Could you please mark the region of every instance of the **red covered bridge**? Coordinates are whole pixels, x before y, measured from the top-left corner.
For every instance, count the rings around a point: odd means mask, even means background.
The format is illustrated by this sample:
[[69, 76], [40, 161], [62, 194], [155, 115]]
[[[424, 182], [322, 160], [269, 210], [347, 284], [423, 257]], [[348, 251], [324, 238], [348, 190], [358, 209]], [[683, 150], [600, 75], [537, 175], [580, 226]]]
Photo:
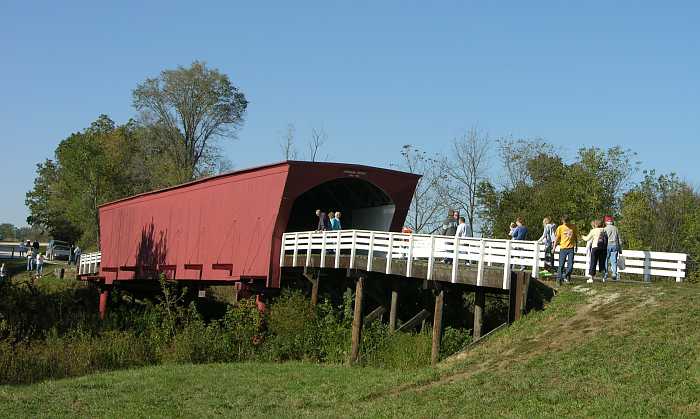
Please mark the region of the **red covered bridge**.
[[282, 235], [286, 232], [313, 230], [317, 222], [315, 209], [342, 211], [343, 228], [385, 231], [401, 231], [419, 176], [398, 171], [350, 164], [286, 161], [210, 177], [174, 187], [146, 193], [105, 204], [99, 208], [101, 261], [99, 271], [87, 278], [109, 285], [119, 281], [150, 279], [163, 272], [167, 278], [182, 281], [205, 281], [209, 284], [246, 280], [259, 282], [270, 288], [277, 288], [280, 284], [279, 258]]

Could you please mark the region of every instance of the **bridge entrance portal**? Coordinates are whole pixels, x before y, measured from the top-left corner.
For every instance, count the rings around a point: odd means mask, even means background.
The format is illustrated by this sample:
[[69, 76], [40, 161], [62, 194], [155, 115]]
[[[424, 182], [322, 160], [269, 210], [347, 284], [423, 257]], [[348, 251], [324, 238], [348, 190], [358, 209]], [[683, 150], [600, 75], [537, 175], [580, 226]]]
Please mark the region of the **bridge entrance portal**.
[[302, 194], [294, 202], [287, 226], [287, 232], [316, 230], [318, 220], [315, 216], [315, 210], [320, 209], [325, 212], [334, 211], [341, 211], [341, 224], [343, 229], [350, 229], [388, 231], [394, 215], [395, 205], [387, 194], [373, 183], [357, 178], [339, 178], [318, 185]]

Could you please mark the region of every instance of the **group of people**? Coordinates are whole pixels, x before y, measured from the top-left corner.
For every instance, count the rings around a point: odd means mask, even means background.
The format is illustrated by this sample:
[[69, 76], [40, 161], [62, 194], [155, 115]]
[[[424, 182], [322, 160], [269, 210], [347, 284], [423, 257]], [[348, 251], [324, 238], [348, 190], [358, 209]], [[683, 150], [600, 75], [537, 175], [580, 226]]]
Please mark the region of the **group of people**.
[[[618, 260], [622, 250], [622, 240], [619, 230], [614, 224], [613, 216], [605, 216], [603, 220], [598, 219], [591, 221], [591, 229], [588, 234], [580, 237], [575, 225], [571, 223], [569, 216], [561, 216], [561, 224], [558, 226], [552, 222], [550, 217], [544, 217], [543, 222], [543, 232], [538, 241], [545, 245], [545, 266], [554, 269], [554, 252], [559, 245], [559, 264], [557, 274], [557, 280], [559, 284], [569, 282], [573, 271], [574, 257], [577, 251], [579, 241], [585, 241], [589, 266], [587, 283], [592, 283], [598, 271], [602, 274], [603, 282], [607, 280], [609, 272], [615, 282], [618, 278]], [[523, 221], [520, 217], [515, 224], [515, 228], [511, 227], [511, 235], [514, 240], [524, 240], [522, 233]]]
[[315, 211], [316, 216], [318, 219], [316, 231], [334, 231], [341, 230], [342, 228], [340, 220], [341, 219], [341, 215], [340, 211], [330, 211], [327, 213], [319, 209]]
[[43, 272], [43, 268], [45, 257], [40, 251], [40, 245], [36, 240], [32, 243], [28, 239], [20, 248], [20, 252], [23, 246], [26, 252], [27, 262], [27, 272], [36, 271], [36, 276], [38, 277], [42, 276]]
[[447, 217], [443, 222], [441, 234], [447, 236], [453, 236], [457, 238], [472, 237], [472, 231], [466, 223], [465, 217], [461, 216], [458, 210], [449, 209]]

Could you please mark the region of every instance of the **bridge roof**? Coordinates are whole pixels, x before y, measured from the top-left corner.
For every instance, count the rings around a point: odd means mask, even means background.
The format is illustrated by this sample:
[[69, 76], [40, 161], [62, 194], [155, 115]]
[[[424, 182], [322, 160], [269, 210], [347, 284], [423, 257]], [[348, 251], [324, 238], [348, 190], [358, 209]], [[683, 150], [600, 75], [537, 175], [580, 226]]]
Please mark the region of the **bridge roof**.
[[186, 187], [211, 181], [217, 179], [231, 177], [251, 172], [261, 171], [284, 166], [313, 169], [314, 168], [336, 168], [341, 167], [347, 170], [365, 171], [368, 170], [397, 174], [410, 177], [420, 178], [420, 175], [402, 171], [358, 164], [335, 162], [315, 162], [295, 160], [286, 160], [283, 161], [250, 167], [201, 178], [193, 181], [154, 190], [122, 198], [99, 205], [100, 208], [127, 201], [137, 198]]

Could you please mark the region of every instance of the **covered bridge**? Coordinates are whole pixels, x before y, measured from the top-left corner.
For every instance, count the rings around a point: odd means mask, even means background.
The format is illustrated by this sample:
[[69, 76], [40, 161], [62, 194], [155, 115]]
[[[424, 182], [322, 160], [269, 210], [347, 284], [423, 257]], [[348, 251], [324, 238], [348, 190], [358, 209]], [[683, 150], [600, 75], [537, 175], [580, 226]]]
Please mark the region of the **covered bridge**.
[[267, 287], [275, 288], [280, 286], [280, 256], [282, 236], [285, 232], [313, 230], [316, 226], [315, 209], [342, 211], [343, 228], [382, 231], [400, 231], [420, 176], [398, 171], [352, 164], [293, 161], [286, 161], [223, 174], [164, 189], [141, 194], [105, 204], [99, 208], [101, 257], [99, 270], [89, 277], [108, 285], [118, 281], [153, 278], [161, 273], [170, 279], [186, 281], [208, 281], [214, 283], [248, 280], [264, 281]]

